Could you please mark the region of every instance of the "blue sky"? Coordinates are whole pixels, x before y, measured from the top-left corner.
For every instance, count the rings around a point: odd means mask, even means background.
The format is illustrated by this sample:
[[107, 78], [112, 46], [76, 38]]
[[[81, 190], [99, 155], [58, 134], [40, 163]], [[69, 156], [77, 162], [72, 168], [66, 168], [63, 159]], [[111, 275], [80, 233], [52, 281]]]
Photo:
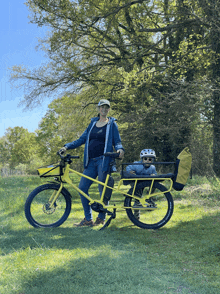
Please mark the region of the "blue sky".
[[42, 38], [46, 33], [47, 28], [39, 28], [34, 24], [29, 24], [30, 20], [28, 18], [29, 12], [23, 0], [9, 0], [5, 1], [1, 1], [0, 18], [0, 97], [0, 137], [2, 137], [8, 127], [13, 127], [18, 126], [26, 128], [31, 132], [33, 132], [38, 128], [38, 124], [43, 116], [45, 115], [49, 101], [45, 101], [43, 105], [31, 111], [25, 111], [20, 107], [18, 105], [24, 94], [22, 89], [19, 90], [12, 88], [9, 82], [9, 68], [15, 65], [20, 65], [22, 64], [29, 67], [34, 67], [38, 66], [45, 61], [44, 53], [35, 49], [38, 43], [38, 38]]

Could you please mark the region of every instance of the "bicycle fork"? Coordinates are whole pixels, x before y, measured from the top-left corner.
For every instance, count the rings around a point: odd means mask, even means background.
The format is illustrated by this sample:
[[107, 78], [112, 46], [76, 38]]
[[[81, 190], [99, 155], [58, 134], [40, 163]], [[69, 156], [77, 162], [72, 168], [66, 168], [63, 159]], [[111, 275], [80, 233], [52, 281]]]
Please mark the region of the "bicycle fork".
[[49, 209], [52, 209], [61, 191], [63, 187], [62, 183], [61, 183], [59, 188], [57, 192], [55, 191], [53, 192], [48, 202], [49, 202]]

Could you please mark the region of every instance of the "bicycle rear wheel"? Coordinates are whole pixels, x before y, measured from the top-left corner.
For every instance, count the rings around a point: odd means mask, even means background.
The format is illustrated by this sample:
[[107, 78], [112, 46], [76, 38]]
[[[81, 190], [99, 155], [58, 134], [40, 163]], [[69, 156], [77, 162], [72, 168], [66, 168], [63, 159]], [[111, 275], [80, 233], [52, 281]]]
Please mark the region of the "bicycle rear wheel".
[[[173, 201], [172, 196], [169, 192], [166, 192], [168, 189], [158, 182], [155, 182], [154, 184], [152, 193], [160, 193], [160, 195], [149, 197], [146, 201], [146, 205], [142, 206], [139, 201], [131, 197], [126, 196], [124, 203], [124, 207], [131, 207], [126, 209], [126, 212], [130, 220], [137, 226], [144, 229], [158, 229], [166, 224], [170, 219], [173, 213], [174, 205]], [[137, 185], [135, 195], [141, 198], [142, 197], [149, 194], [149, 187], [150, 183], [148, 180]], [[134, 188], [131, 188], [127, 194], [132, 194]]]
[[26, 218], [30, 224], [34, 227], [57, 227], [61, 225], [68, 217], [70, 213], [71, 209], [71, 195], [64, 187], [61, 191], [57, 199], [52, 207], [50, 207], [50, 201], [51, 196], [55, 194], [59, 189], [61, 185], [53, 184], [46, 184], [38, 187], [31, 192], [26, 201], [25, 206], [25, 214]]

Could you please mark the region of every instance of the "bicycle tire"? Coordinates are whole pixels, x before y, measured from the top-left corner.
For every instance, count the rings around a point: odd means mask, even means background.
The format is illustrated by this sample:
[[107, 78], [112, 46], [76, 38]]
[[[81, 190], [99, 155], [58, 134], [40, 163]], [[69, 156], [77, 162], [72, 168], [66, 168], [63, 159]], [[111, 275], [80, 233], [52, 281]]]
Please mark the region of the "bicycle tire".
[[59, 191], [60, 185], [55, 184], [51, 184], [45, 184], [38, 187], [31, 192], [28, 197], [25, 204], [25, 215], [27, 220], [33, 227], [38, 228], [42, 228], [57, 227], [64, 223], [68, 217], [70, 213], [71, 209], [71, 195], [66, 188], [62, 188], [59, 196], [54, 205], [53, 208], [48, 209], [48, 201], [50, 197], [54, 191]]
[[[150, 201], [147, 202], [145, 208], [140, 208], [140, 219], [134, 214], [138, 211], [133, 208], [139, 207], [135, 203], [135, 198], [126, 196], [124, 203], [124, 207], [132, 207], [125, 209], [128, 217], [134, 225], [144, 229], [158, 229], [165, 225], [170, 219], [173, 213], [174, 208], [174, 204], [172, 196], [170, 192], [166, 192], [167, 188], [158, 182], [155, 181], [153, 186], [154, 194], [158, 190], [163, 193], [159, 197], [155, 196], [150, 197]], [[139, 183], [136, 188], [135, 195], [141, 197], [145, 193], [145, 189], [149, 189], [150, 181], [144, 181], [146, 182]], [[133, 194], [133, 186], [128, 192], [128, 194]]]

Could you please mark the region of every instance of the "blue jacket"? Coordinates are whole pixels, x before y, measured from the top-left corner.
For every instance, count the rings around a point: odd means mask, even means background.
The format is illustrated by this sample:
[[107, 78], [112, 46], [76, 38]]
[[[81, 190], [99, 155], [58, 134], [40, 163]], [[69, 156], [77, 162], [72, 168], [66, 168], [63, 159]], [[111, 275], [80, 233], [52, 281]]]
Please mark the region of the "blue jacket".
[[[116, 151], [120, 149], [124, 149], [122, 145], [120, 136], [116, 122], [115, 123], [116, 119], [112, 117], [109, 117], [109, 122], [107, 123], [106, 134], [104, 153], [107, 152], [113, 152], [113, 147], [114, 147]], [[88, 150], [90, 133], [92, 129], [95, 125], [96, 123], [99, 119], [99, 117], [91, 118], [91, 122], [80, 138], [70, 143], [65, 144], [64, 146], [68, 149], [74, 149], [84, 144], [85, 144], [84, 153], [84, 168], [86, 168], [88, 164], [89, 161]], [[111, 157], [104, 157], [103, 160], [103, 171], [107, 171], [111, 160]]]
[[127, 166], [126, 169], [127, 172], [134, 171], [135, 171], [136, 175], [149, 175], [153, 174], [157, 175], [156, 169], [154, 165], [150, 165], [149, 167], [145, 167], [143, 163], [143, 165], [137, 164], [139, 165], [135, 165], [135, 163], [142, 163], [142, 161], [135, 161], [134, 164], [130, 165]]

